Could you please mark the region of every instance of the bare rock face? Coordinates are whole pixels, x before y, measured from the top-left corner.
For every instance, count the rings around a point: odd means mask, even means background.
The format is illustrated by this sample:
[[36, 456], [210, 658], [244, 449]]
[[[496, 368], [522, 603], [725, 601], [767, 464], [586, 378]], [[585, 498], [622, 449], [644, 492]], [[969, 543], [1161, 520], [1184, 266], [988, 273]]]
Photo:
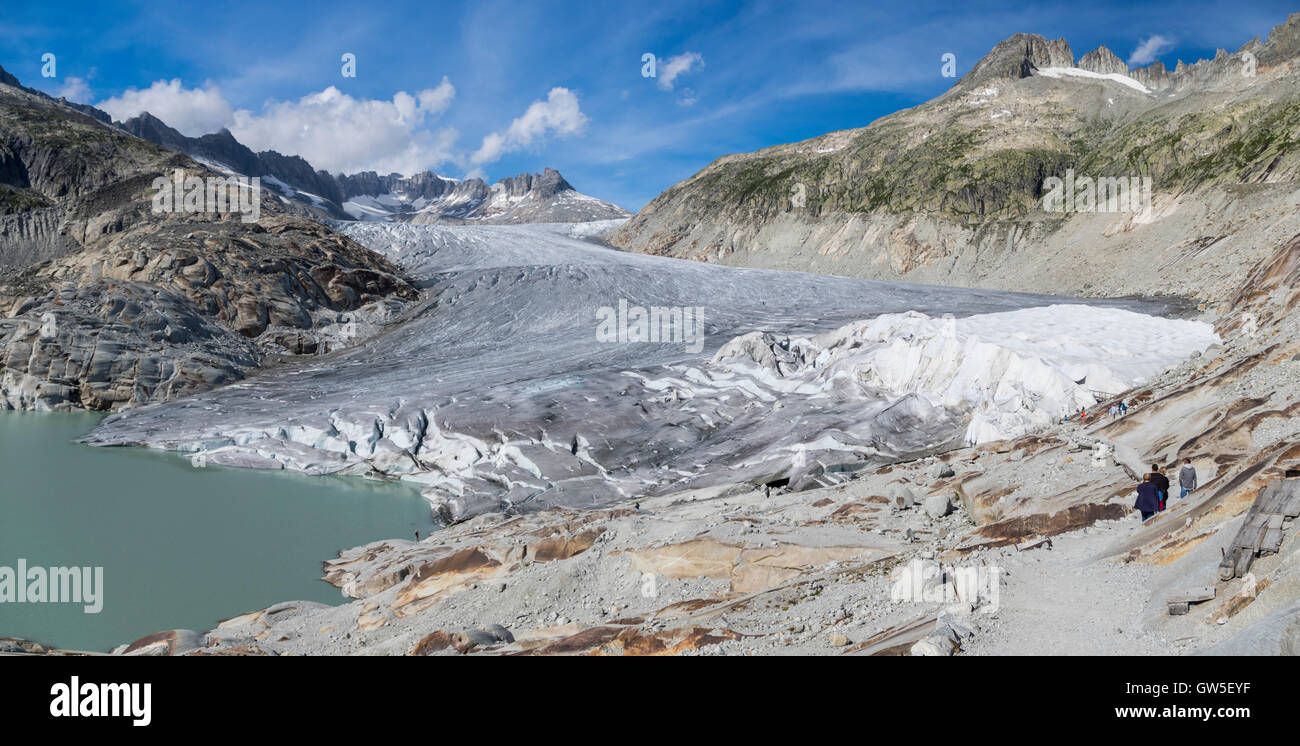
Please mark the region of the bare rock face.
[[388, 261], [318, 223], [289, 215], [269, 196], [262, 196], [260, 222], [244, 223], [239, 215], [212, 213], [153, 213], [150, 200], [152, 179], [178, 168], [199, 175], [214, 175], [188, 158], [126, 134], [81, 111], [4, 80], [0, 82], [0, 244], [0, 408], [116, 410], [194, 393], [242, 378], [275, 355], [314, 354], [356, 338], [356, 318], [380, 318], [394, 309], [387, 301], [415, 298], [415, 292]]
[[[1141, 293], [1139, 286], [1117, 287], [1116, 278], [1139, 277], [1151, 261], [1206, 264], [1172, 276], [1175, 281], [1190, 280], [1174, 292], [1219, 300], [1250, 263], [1236, 254], [1259, 254], [1300, 224], [1285, 205], [1300, 168], [1300, 150], [1292, 146], [1291, 133], [1300, 96], [1294, 72], [1300, 62], [1300, 15], [1293, 16], [1260, 41], [1170, 71], [1158, 63], [1133, 71], [1104, 47], [1089, 53], [1076, 64], [1103, 75], [1125, 74], [1140, 83], [1065, 73], [1037, 75], [1046, 68], [1074, 65], [1067, 43], [1020, 33], [999, 44], [948, 92], [924, 104], [883, 117], [868, 126], [722, 158], [663, 193], [605, 238], [625, 250], [732, 265], [917, 282], [1091, 295]], [[1048, 177], [1090, 177], [1149, 176], [1152, 208], [1148, 214], [1077, 211], [1053, 215], [1042, 204]], [[1104, 242], [1111, 248], [1075, 262], [1069, 247]], [[1268, 205], [1268, 219], [1286, 225], [1275, 230], [1246, 217], [1263, 203]], [[1198, 143], [1194, 154], [1160, 142]], [[1215, 227], [1201, 225], [1195, 215], [1210, 215]], [[1210, 267], [1232, 266], [1231, 278]], [[1237, 188], [1248, 185], [1253, 190], [1247, 200]]]
[[1116, 56], [1113, 52], [1103, 45], [1080, 58], [1077, 66], [1082, 69], [1101, 74], [1111, 74], [1130, 75], [1129, 69], [1125, 63]]
[[1169, 74], [1164, 64], [1159, 60], [1146, 67], [1134, 69], [1130, 75], [1136, 80], [1152, 90], [1161, 90], [1167, 88], [1171, 83]]
[[996, 78], [1019, 79], [1029, 77], [1035, 69], [1051, 67], [1072, 67], [1075, 59], [1066, 39], [1049, 40], [1039, 35], [1019, 33], [998, 44], [959, 81], [958, 86], [967, 87]]
[[131, 643], [121, 650], [120, 654], [127, 656], [172, 656], [181, 655], [201, 647], [203, 638], [201, 634], [190, 630], [169, 630], [149, 635]]

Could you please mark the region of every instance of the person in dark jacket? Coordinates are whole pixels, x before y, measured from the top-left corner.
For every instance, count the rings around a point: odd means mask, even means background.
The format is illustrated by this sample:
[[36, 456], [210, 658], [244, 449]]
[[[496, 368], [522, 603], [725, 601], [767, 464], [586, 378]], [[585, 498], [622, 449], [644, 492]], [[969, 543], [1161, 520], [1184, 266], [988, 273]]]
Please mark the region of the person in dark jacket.
[[1160, 468], [1157, 464], [1151, 464], [1151, 481], [1159, 491], [1159, 511], [1165, 510], [1167, 500], [1169, 495], [1170, 483], [1168, 479], [1161, 473]]
[[1143, 522], [1147, 521], [1160, 510], [1160, 501], [1158, 489], [1152, 479], [1152, 474], [1146, 474], [1143, 478], [1143, 482], [1138, 485], [1135, 509], [1139, 510]]
[[1178, 477], [1181, 490], [1180, 498], [1184, 498], [1198, 487], [1197, 472], [1191, 464], [1189, 459], [1184, 459], [1184, 464], [1179, 473]]

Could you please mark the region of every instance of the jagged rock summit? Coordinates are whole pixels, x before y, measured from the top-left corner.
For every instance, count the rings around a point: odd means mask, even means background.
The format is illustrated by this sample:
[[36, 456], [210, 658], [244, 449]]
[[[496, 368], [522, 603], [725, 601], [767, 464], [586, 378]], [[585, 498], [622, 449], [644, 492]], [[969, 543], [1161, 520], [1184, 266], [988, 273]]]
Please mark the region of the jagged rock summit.
[[278, 191], [281, 201], [309, 214], [343, 220], [375, 220], [424, 223], [462, 223], [584, 222], [628, 217], [631, 213], [615, 205], [580, 193], [556, 171], [547, 167], [541, 174], [519, 174], [490, 185], [478, 178], [459, 180], [424, 171], [409, 176], [397, 173], [382, 175], [372, 171], [337, 175], [315, 168], [302, 157], [269, 150], [256, 153], [239, 142], [228, 129], [198, 137], [187, 137], [147, 112], [115, 125], [131, 134], [170, 149], [183, 152], [216, 169], [261, 178]]

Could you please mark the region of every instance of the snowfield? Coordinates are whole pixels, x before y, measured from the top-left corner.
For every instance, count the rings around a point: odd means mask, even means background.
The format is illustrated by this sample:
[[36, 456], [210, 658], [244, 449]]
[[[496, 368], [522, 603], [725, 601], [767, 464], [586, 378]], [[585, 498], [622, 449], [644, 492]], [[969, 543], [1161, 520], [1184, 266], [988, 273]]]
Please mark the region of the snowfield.
[[[776, 480], [828, 484], [870, 464], [917, 457], [959, 444], [1019, 434], [1149, 378], [1217, 340], [1207, 325], [1142, 314], [1162, 308], [1122, 301], [1090, 303], [1047, 296], [879, 282], [790, 272], [743, 269], [614, 251], [584, 238], [619, 222], [590, 226], [563, 224], [477, 226], [341, 223], [339, 229], [399, 264], [424, 292], [379, 334], [355, 346], [191, 398], [110, 416], [85, 440], [99, 445], [138, 445], [195, 453], [207, 464], [382, 476], [415, 482], [448, 520], [490, 510], [559, 505], [586, 506], [726, 482]], [[597, 339], [598, 314], [621, 303], [644, 309], [700, 308], [706, 335], [699, 353], [679, 342], [611, 343]]]
[[1053, 78], [1059, 78], [1063, 76], [1090, 78], [1115, 82], [1142, 93], [1151, 94], [1150, 89], [1132, 77], [1116, 73], [1102, 74], [1075, 67], [1050, 67], [1037, 70], [1035, 74]]

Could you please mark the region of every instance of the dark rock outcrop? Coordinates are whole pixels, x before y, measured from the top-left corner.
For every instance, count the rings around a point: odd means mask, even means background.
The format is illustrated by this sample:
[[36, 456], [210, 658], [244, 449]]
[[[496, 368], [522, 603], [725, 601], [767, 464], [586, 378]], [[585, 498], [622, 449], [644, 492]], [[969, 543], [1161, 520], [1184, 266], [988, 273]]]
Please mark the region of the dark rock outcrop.
[[[263, 194], [258, 222], [244, 222], [236, 214], [153, 212], [152, 180], [180, 168], [192, 175], [216, 175], [183, 155], [125, 133], [62, 102], [23, 87], [0, 83], [0, 318], [0, 404], [1, 408], [115, 410], [202, 391], [240, 379], [263, 364], [269, 353], [300, 354], [343, 342], [337, 333], [320, 331], [357, 309], [394, 299], [414, 298], [415, 292], [386, 260], [316, 222], [287, 214], [279, 202]], [[171, 142], [182, 136], [154, 118], [137, 118], [136, 130]], [[227, 132], [199, 140], [212, 149], [240, 147]]]

